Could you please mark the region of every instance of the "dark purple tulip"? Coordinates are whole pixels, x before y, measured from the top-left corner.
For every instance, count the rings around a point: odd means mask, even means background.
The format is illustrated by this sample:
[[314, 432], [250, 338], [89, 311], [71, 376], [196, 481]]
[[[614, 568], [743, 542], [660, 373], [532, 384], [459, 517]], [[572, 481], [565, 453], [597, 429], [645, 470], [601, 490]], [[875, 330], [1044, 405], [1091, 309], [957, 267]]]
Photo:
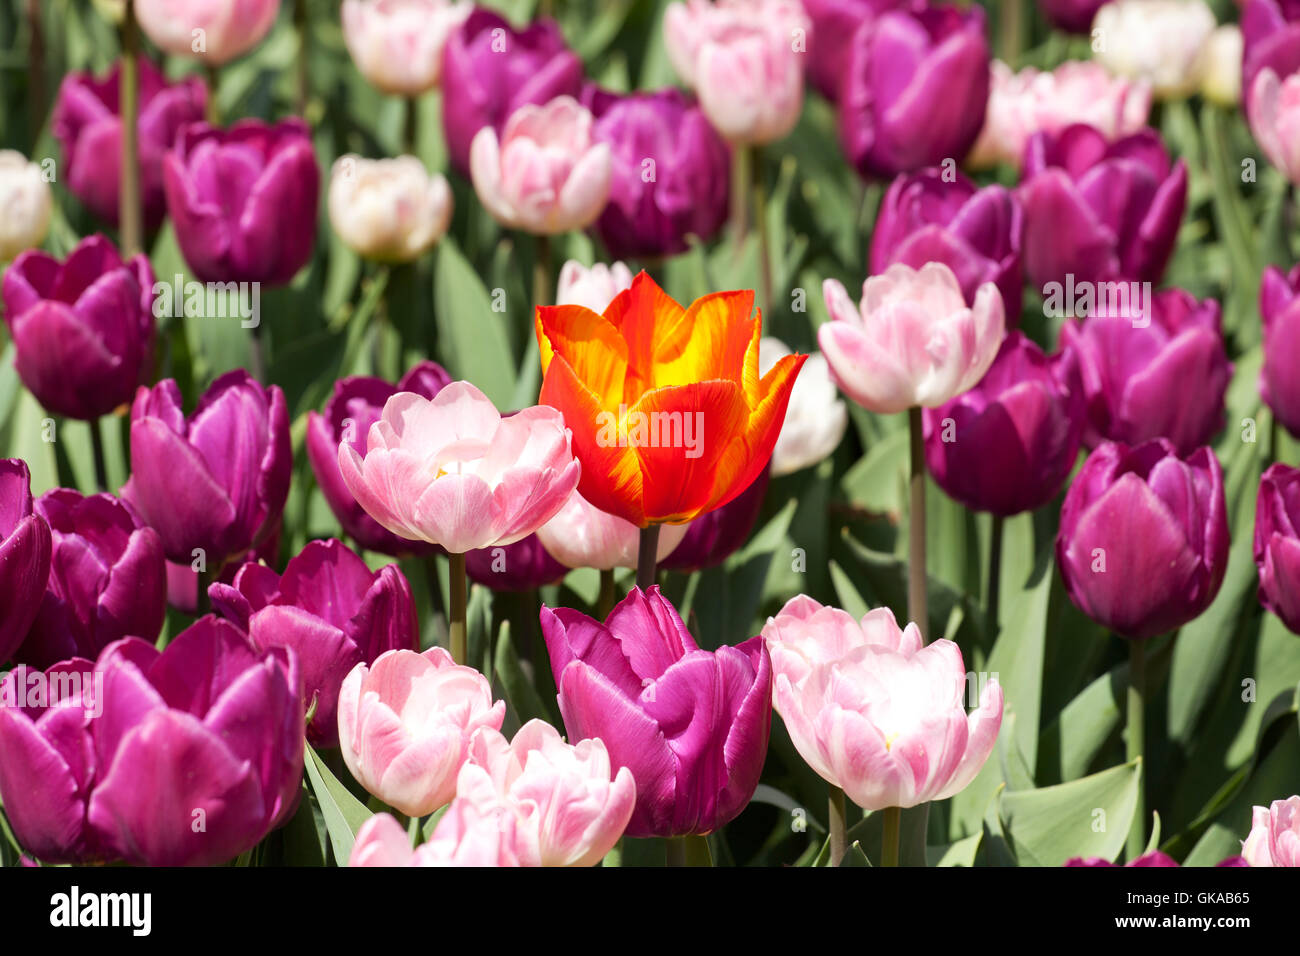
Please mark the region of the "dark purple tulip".
[[923, 0], [803, 0], [804, 11], [812, 23], [809, 47], [806, 59], [806, 75], [819, 92], [832, 103], [838, 102], [841, 83], [848, 70], [849, 52], [853, 35], [863, 22], [887, 10], [923, 7]]
[[1258, 593], [1261, 604], [1278, 616], [1291, 631], [1300, 633], [1300, 470], [1277, 462], [1264, 471], [1258, 491], [1253, 550], [1260, 580]]
[[559, 581], [570, 570], [550, 556], [535, 533], [510, 545], [466, 551], [466, 571], [471, 580], [493, 590], [516, 592], [528, 591]]
[[1279, 77], [1284, 78], [1300, 69], [1300, 0], [1245, 0], [1241, 7], [1240, 23], [1243, 43], [1242, 86], [1242, 107], [1249, 112], [1250, 94], [1255, 76], [1266, 67], [1273, 69]]
[[1050, 23], [1062, 30], [1073, 33], [1089, 33], [1096, 13], [1108, 0], [1039, 0], [1039, 8]]
[[770, 467], [764, 469], [745, 491], [726, 504], [702, 515], [693, 521], [682, 540], [673, 551], [658, 563], [659, 568], [691, 571], [718, 565], [743, 545], [748, 538], [759, 516], [770, 478]]
[[15, 341], [15, 365], [21, 379], [41, 404], [52, 413], [91, 421], [130, 401], [137, 387], [148, 381], [152, 373], [155, 324], [153, 309], [154, 277], [147, 258], [141, 254], [124, 263], [113, 244], [103, 236], [95, 235], [82, 240], [63, 263], [44, 252], [32, 249], [19, 255], [4, 274], [2, 290], [5, 320]]
[[104, 849], [87, 820], [87, 805], [95, 779], [96, 757], [90, 731], [99, 713], [92, 661], [77, 658], [57, 664], [44, 674], [21, 664], [0, 678], [0, 799], [18, 842], [25, 850], [46, 863], [86, 862], [114, 855]]
[[945, 159], [959, 163], [972, 146], [983, 124], [990, 82], [988, 45], [985, 35], [985, 16], [979, 5], [965, 9], [939, 5], [910, 10], [893, 10], [864, 22], [853, 35], [839, 101], [840, 142], [849, 161], [863, 176], [882, 177], [942, 164]]
[[713, 237], [727, 218], [730, 174], [730, 150], [694, 103], [676, 88], [620, 96], [588, 86], [582, 98], [595, 117], [592, 133], [594, 139], [610, 145], [613, 167], [609, 200], [595, 227], [612, 258], [655, 257], [678, 254], [688, 248], [687, 237], [693, 235], [705, 241]]
[[344, 483], [338, 465], [339, 446], [346, 440], [360, 453], [364, 455], [369, 428], [378, 420], [387, 399], [398, 392], [411, 391], [431, 400], [451, 379], [439, 364], [423, 360], [410, 369], [395, 386], [379, 378], [356, 376], [337, 381], [322, 413], [308, 412], [306, 449], [318, 486], [345, 533], [364, 549], [395, 556], [429, 553], [437, 550], [434, 546], [401, 538], [384, 529], [359, 505]]
[[164, 160], [163, 175], [168, 208], [184, 258], [199, 280], [207, 282], [259, 282], [274, 285], [288, 283], [311, 258], [317, 221], [320, 175], [308, 127], [295, 117], [270, 126], [259, 120], [242, 120], [225, 130], [197, 122], [186, 127]]
[[[122, 126], [119, 107], [120, 62], [119, 58], [106, 76], [99, 78], [87, 73], [68, 73], [61, 85], [52, 118], [52, 131], [61, 144], [64, 156], [62, 173], [70, 191], [97, 217], [116, 226], [119, 222], [120, 158], [122, 147]], [[146, 229], [157, 229], [165, 213], [162, 173], [163, 155], [173, 144], [181, 127], [204, 118], [207, 95], [206, 85], [197, 73], [170, 85], [149, 59], [138, 59], [139, 96], [138, 141], [142, 207]]]
[[[1144, 854], [1133, 860], [1123, 865], [1127, 867], [1179, 867], [1178, 862], [1161, 851], [1156, 850]], [[1116, 867], [1121, 866], [1100, 857], [1083, 858], [1077, 857], [1069, 860], [1063, 865], [1067, 867]]]
[[35, 510], [49, 524], [53, 540], [48, 582], [42, 603], [27, 639], [15, 657], [41, 669], [73, 657], [93, 659], [109, 644], [128, 635], [154, 641], [162, 628], [166, 603], [166, 574], [161, 542], [157, 533], [143, 524], [127, 503], [107, 494], [84, 496], [72, 489], [53, 489], [35, 502]]
[[470, 144], [478, 130], [491, 125], [500, 136], [509, 115], [524, 104], [545, 104], [559, 95], [580, 96], [582, 84], [582, 62], [566, 45], [558, 25], [550, 19], [539, 19], [517, 32], [506, 19], [491, 10], [477, 6], [467, 19], [450, 34], [443, 50], [442, 79], [443, 128], [453, 168], [468, 177]]
[[1111, 142], [1090, 125], [1074, 124], [1055, 134], [1046, 131], [1034, 134], [1026, 148], [1022, 183], [1017, 192], [1025, 213], [1025, 229], [1022, 239], [1022, 261], [1030, 282], [1041, 289], [1050, 282], [1065, 282], [1070, 274], [1076, 282], [1101, 282], [1121, 280], [1156, 281], [1161, 276], [1172, 252], [1186, 202], [1187, 170], [1182, 158], [1174, 165], [1157, 133], [1149, 128]]
[[1201, 447], [1182, 460], [1168, 441], [1157, 439], [1133, 448], [1117, 443], [1106, 443], [1095, 449], [1073, 481], [1064, 501], [1056, 546], [1057, 560], [1069, 598], [1090, 618], [1124, 637], [1142, 639], [1170, 631], [1194, 619], [1211, 603], [1221, 584], [1226, 566], [1229, 541], [1221, 466], [1209, 447]]
[[1259, 298], [1259, 308], [1262, 320], [1264, 360], [1259, 379], [1259, 393], [1279, 422], [1293, 435], [1300, 435], [1300, 295], [1300, 266], [1294, 267], [1288, 275], [1270, 265], [1263, 275]]
[[636, 780], [637, 804], [625, 833], [630, 837], [673, 836], [710, 833], [734, 819], [748, 805], [759, 780], [770, 735], [772, 675], [769, 653], [761, 637], [710, 652], [699, 649], [675, 610], [655, 585], [645, 592], [635, 587], [602, 624], [570, 608], [542, 608], [540, 619], [559, 693], [558, 700], [570, 742], [599, 737], [606, 744], [613, 768], [628, 766]]
[[245, 629], [258, 649], [292, 648], [302, 675], [304, 711], [316, 707], [306, 735], [314, 747], [338, 746], [337, 702], [342, 681], [357, 663], [371, 664], [385, 650], [418, 650], [418, 624], [409, 584], [395, 564], [372, 573], [363, 560], [337, 540], [309, 542], [300, 554], [290, 560], [281, 576], [265, 565], [246, 563], [236, 572], [232, 585], [214, 583], [208, 588], [214, 610]]
[[1224, 398], [1232, 373], [1220, 327], [1220, 306], [1212, 298], [1199, 302], [1185, 290], [1173, 288], [1159, 291], [1151, 299], [1149, 313], [1141, 316], [1136, 308], [1128, 314], [1098, 315], [1066, 323], [1061, 332], [1062, 343], [1077, 353], [1088, 413], [1083, 442], [1091, 449], [1107, 439], [1133, 445], [1158, 437], [1167, 438], [1183, 455], [1208, 442], [1225, 424]]
[[976, 291], [985, 282], [995, 282], [1002, 296], [1007, 324], [1013, 327], [1019, 323], [1023, 296], [1020, 259], [1023, 213], [1012, 192], [997, 184], [980, 189], [960, 173], [936, 167], [897, 177], [885, 193], [871, 238], [870, 271], [879, 275], [895, 262], [918, 268], [933, 260], [951, 267], [969, 304], [973, 305]]
[[27, 464], [20, 459], [0, 459], [0, 664], [7, 662], [25, 638], [42, 602], [50, 567], [51, 555], [51, 532], [44, 519], [35, 512], [30, 486], [30, 474]]
[[1006, 517], [1043, 506], [1058, 493], [1077, 460], [1083, 425], [1083, 404], [1075, 358], [1070, 349], [1048, 358], [1034, 342], [1014, 329], [1005, 339], [990, 369], [976, 387], [936, 409], [925, 409], [923, 418], [927, 465], [936, 482], [950, 497], [973, 509]]
[[304, 720], [299, 672], [293, 652], [277, 647], [260, 652], [235, 625], [208, 615], [180, 634], [160, 653], [151, 643], [129, 638], [109, 645], [94, 668], [102, 677], [102, 715], [92, 721], [94, 782], [86, 816], [112, 854], [133, 863], [154, 866], [213, 865], [225, 862], [252, 848], [294, 810], [302, 779]]
[[189, 566], [195, 559], [194, 549], [201, 549], [209, 573], [263, 541], [273, 531], [287, 498], [292, 462], [288, 417], [283, 392], [276, 386], [262, 387], [240, 368], [220, 376], [202, 396], [190, 417], [183, 414], [179, 387], [168, 378], [151, 389], [140, 388], [133, 405], [130, 438], [132, 476], [121, 491], [145, 522], [159, 533], [167, 560]]

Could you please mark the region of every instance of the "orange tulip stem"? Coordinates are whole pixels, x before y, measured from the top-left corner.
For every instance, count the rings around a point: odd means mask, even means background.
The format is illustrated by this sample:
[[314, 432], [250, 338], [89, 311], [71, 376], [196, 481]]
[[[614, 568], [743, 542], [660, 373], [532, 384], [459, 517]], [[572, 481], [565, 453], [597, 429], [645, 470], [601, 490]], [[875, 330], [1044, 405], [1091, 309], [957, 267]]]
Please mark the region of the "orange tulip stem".
[[899, 807], [890, 807], [882, 810], [882, 842], [881, 865], [887, 867], [899, 867], [900, 849], [901, 811]]
[[839, 787], [832, 784], [828, 785], [829, 793], [828, 809], [829, 814], [830, 866], [839, 867], [847, 851], [846, 803], [844, 791]]
[[466, 622], [467, 590], [466, 559], [463, 553], [449, 555], [450, 567], [450, 611], [449, 634], [450, 652], [456, 664], [467, 664], [467, 629]]
[[138, 153], [139, 76], [138, 68], [139, 34], [134, 12], [134, 0], [126, 0], [122, 27], [122, 63], [119, 82], [122, 128], [119, 219], [122, 251], [128, 258], [142, 252], [142, 217], [140, 171]]
[[659, 524], [651, 524], [640, 531], [636, 586], [643, 591], [654, 585], [656, 576], [658, 542], [660, 529]]
[[909, 510], [908, 520], [909, 536], [908, 584], [908, 617], [920, 629], [923, 639], [927, 639], [929, 628], [927, 604], [926, 544], [925, 461], [921, 407], [914, 407], [909, 410], [910, 450]]

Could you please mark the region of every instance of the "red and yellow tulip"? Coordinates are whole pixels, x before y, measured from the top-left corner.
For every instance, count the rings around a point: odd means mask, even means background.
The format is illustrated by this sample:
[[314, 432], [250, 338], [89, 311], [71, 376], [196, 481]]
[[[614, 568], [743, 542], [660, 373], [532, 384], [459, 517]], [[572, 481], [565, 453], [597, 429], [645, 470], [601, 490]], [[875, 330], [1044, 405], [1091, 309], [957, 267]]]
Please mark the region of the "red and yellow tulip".
[[682, 523], [726, 503], [747, 488], [768, 461], [781, 426], [793, 384], [806, 355], [786, 355], [765, 376], [758, 375], [761, 314], [755, 312], [753, 291], [719, 292], [702, 297], [684, 309], [643, 272], [599, 314], [576, 304], [536, 308], [536, 327], [544, 377], [539, 402], [559, 409], [572, 433], [572, 447], [583, 468], [578, 490], [595, 506], [642, 527], [655, 523]]

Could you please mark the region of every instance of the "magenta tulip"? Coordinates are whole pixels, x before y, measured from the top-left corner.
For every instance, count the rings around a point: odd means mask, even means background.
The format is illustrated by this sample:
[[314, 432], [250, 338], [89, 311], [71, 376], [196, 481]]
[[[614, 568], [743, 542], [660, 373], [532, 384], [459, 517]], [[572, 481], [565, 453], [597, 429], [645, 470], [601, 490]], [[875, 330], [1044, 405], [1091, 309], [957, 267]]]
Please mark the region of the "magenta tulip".
[[1253, 553], [1259, 576], [1258, 600], [1269, 610], [1276, 614], [1290, 630], [1300, 634], [1300, 471], [1280, 462], [1272, 465], [1264, 472], [1258, 489], [1253, 544]]
[[1264, 358], [1259, 380], [1259, 389], [1261, 396], [1279, 422], [1293, 435], [1300, 435], [1300, 365], [1297, 361], [1300, 352], [1300, 269], [1298, 265], [1285, 274], [1277, 267], [1266, 267], [1261, 283], [1258, 306], [1262, 321]]
[[51, 564], [51, 531], [44, 518], [36, 512], [30, 488], [30, 474], [27, 464], [20, 459], [0, 459], [0, 594], [4, 595], [3, 611], [0, 615], [0, 664], [6, 662], [23, 642], [42, 603]]

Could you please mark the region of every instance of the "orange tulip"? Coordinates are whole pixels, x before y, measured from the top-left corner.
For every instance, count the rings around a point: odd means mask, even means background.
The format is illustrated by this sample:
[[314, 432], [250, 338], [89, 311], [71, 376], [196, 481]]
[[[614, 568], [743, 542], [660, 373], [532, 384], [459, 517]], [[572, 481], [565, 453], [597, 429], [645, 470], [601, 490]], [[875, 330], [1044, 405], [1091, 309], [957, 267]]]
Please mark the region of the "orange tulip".
[[806, 355], [787, 355], [760, 379], [758, 364], [762, 313], [755, 314], [753, 291], [720, 292], [702, 297], [684, 309], [643, 272], [599, 314], [577, 304], [536, 308], [536, 328], [544, 377], [539, 401], [559, 409], [572, 433], [572, 449], [582, 466], [579, 491], [591, 504], [643, 528], [652, 523], [682, 523], [729, 502], [749, 486], [768, 461], [783, 421], [790, 393]]

